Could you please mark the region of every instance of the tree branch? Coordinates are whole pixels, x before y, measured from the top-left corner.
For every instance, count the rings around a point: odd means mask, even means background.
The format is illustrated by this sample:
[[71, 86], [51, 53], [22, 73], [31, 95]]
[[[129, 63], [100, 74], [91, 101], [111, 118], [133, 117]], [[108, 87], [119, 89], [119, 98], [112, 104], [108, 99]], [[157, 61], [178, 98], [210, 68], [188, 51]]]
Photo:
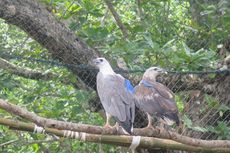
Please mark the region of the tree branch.
[[0, 68], [5, 70], [10, 73], [15, 75], [29, 79], [38, 80], [43, 80], [47, 81], [52, 80], [57, 80], [57, 79], [64, 84], [68, 85], [72, 85], [79, 88], [84, 89], [88, 89], [82, 81], [78, 79], [78, 81], [77, 82], [73, 82], [68, 79], [60, 79], [59, 75], [51, 72], [44, 72], [37, 70], [33, 70], [29, 68], [27, 68], [21, 67], [11, 63], [8, 61], [2, 58], [0, 58]]
[[37, 80], [41, 79], [42, 80], [52, 80], [53, 78], [57, 78], [58, 76], [58, 75], [51, 72], [42, 72], [37, 70], [33, 70], [28, 68], [23, 68], [11, 63], [8, 61], [2, 58], [0, 58], [0, 68], [5, 70], [13, 74], [30, 79], [33, 79]]
[[[109, 129], [103, 128], [99, 126], [94, 126], [85, 124], [73, 123], [61, 121], [50, 119], [48, 119], [38, 116], [35, 114], [17, 106], [18, 105], [11, 104], [1, 99], [0, 100], [0, 107], [8, 112], [22, 117], [40, 126], [49, 128], [47, 127], [58, 129], [62, 129], [80, 132], [84, 132], [96, 134], [124, 134], [120, 131], [117, 131], [116, 128]], [[198, 147], [215, 148], [221, 147], [226, 148], [226, 147], [230, 148], [230, 141], [224, 140], [202, 140], [180, 135], [174, 132], [164, 130], [160, 130], [156, 128], [154, 129], [134, 129], [134, 133], [135, 135], [146, 136], [153, 136], [162, 138], [167, 139], [171, 139], [180, 143]]]
[[143, 17], [143, 13], [141, 5], [141, 0], [136, 0], [137, 8], [137, 12], [140, 19], [141, 21]]
[[129, 38], [128, 37], [128, 33], [126, 29], [119, 16], [112, 4], [110, 0], [104, 0], [104, 1], [106, 4], [108, 8], [112, 14], [117, 23], [117, 24], [121, 31], [125, 39]]
[[16, 139], [15, 140], [11, 140], [3, 143], [1, 145], [0, 143], [0, 147], [2, 147], [8, 145], [9, 145], [18, 141], [20, 140]]
[[[49, 12], [44, 5], [40, 4], [37, 0], [0, 0], [0, 18], [4, 19], [7, 23], [12, 24], [17, 26], [23, 30], [40, 44], [48, 50], [51, 55], [53, 59], [56, 59], [66, 64], [76, 64], [74, 65], [86, 64], [94, 58], [100, 55], [96, 50], [90, 48], [71, 31], [62, 23], [56, 19], [56, 17]], [[88, 70], [80, 70], [72, 67], [68, 68], [76, 75], [80, 78], [90, 87], [95, 89], [96, 76], [95, 72]]]
[[[137, 147], [142, 148], [158, 148], [174, 150], [193, 151], [193, 152], [216, 153], [216, 152], [223, 153], [228, 153], [230, 150], [230, 148], [222, 148], [202, 147], [197, 147], [191, 146], [173, 141], [173, 140], [155, 138], [145, 137], [141, 137], [140, 145]], [[128, 147], [129, 145], [130, 147], [133, 137], [134, 136], [124, 136], [108, 135], [104, 135], [92, 134], [86, 133], [85, 137], [85, 141], [89, 142], [100, 143], [110, 144]], [[27, 123], [12, 120], [8, 119], [0, 118], [0, 124], [7, 126], [8, 126], [12, 129], [17, 129], [17, 130], [33, 132], [36, 125]], [[52, 128], [44, 128], [45, 132], [49, 134], [54, 134], [60, 137], [65, 137], [65, 131]], [[74, 132], [71, 136], [67, 137], [69, 138], [81, 140], [83, 139], [80, 137], [76, 137]], [[82, 135], [82, 133], [78, 133], [77, 135]]]
[[37, 144], [48, 143], [52, 143], [56, 141], [59, 141], [59, 139], [51, 139], [49, 140], [38, 140], [28, 141], [24, 141], [23, 140], [22, 145], [26, 145]]

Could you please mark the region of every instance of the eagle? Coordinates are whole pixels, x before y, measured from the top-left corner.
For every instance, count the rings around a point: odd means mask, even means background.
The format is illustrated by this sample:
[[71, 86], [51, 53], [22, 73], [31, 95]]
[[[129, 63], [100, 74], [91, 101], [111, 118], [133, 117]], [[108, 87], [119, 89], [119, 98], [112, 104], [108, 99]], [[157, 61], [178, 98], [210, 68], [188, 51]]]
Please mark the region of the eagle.
[[172, 91], [162, 84], [156, 81], [156, 78], [159, 74], [167, 72], [163, 69], [158, 67], [151, 67], [147, 69], [143, 75], [142, 79], [139, 83], [134, 89], [134, 94], [136, 106], [142, 110], [147, 113], [148, 121], [148, 123], [147, 128], [151, 127], [152, 129], [152, 115], [154, 115], [162, 119], [166, 124], [171, 125], [175, 123], [178, 125], [180, 123], [178, 115], [178, 110]]
[[112, 117], [114, 117], [117, 122], [122, 128], [123, 132], [127, 134], [131, 134], [132, 133], [133, 125], [135, 114], [135, 105], [133, 91], [134, 93], [134, 88], [129, 80], [120, 75], [115, 73], [109, 63], [105, 58], [97, 58], [93, 60], [93, 64], [99, 69], [99, 71], [97, 75], [97, 91], [101, 102], [106, 113], [106, 124], [103, 126], [107, 128], [111, 127], [109, 121], [112, 115]]

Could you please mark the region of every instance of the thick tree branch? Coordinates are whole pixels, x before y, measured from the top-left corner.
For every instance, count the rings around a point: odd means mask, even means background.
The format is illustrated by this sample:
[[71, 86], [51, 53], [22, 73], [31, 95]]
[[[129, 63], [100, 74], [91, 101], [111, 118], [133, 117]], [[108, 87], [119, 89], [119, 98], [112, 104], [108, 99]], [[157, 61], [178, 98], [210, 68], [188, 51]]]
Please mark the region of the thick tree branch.
[[104, 0], [108, 8], [112, 14], [117, 23], [117, 24], [121, 31], [125, 39], [129, 38], [128, 37], [128, 33], [126, 29], [119, 16], [112, 4], [110, 0]]
[[[122, 134], [122, 132], [116, 130], [115, 128], [111, 129], [106, 129], [99, 126], [94, 126], [85, 124], [73, 123], [44, 118], [37, 115], [19, 107], [19, 106], [12, 104], [9, 103], [1, 99], [0, 100], [0, 107], [8, 112], [22, 117], [40, 126], [50, 128], [62, 129], [80, 132], [84, 132], [96, 134]], [[164, 130], [160, 130], [156, 128], [157, 129], [134, 129], [134, 133], [135, 135], [146, 136], [153, 136], [167, 139], [171, 139], [181, 143], [194, 146], [199, 147], [218, 148], [216, 147], [230, 148], [230, 141], [224, 140], [204, 140], [196, 139], [180, 135], [176, 133]]]
[[[141, 137], [140, 145], [137, 147], [142, 148], [158, 148], [174, 150], [193, 151], [193, 152], [216, 153], [216, 152], [223, 153], [228, 153], [230, 150], [230, 148], [222, 148], [202, 147], [197, 147], [191, 146], [173, 141], [173, 140], [155, 138], [145, 137]], [[86, 133], [85, 137], [85, 141], [97, 143], [101, 143], [110, 144], [128, 147], [130, 146], [133, 138], [133, 136], [124, 136], [108, 135], [104, 135], [92, 134]], [[14, 129], [25, 131], [33, 132], [36, 125], [27, 123], [12, 120], [8, 119], [0, 118], [0, 124], [7, 126], [9, 126], [9, 128]], [[45, 132], [49, 134], [54, 134], [60, 137], [64, 137], [66, 136], [64, 130], [59, 130], [52, 128], [44, 128]], [[69, 138], [81, 140], [81, 136], [76, 138], [74, 134], [73, 135], [68, 137]], [[78, 133], [79, 136], [83, 133]]]
[[[78, 65], [83, 64], [88, 64], [91, 59], [99, 56], [98, 52], [90, 48], [82, 41], [62, 23], [55, 18], [46, 8], [45, 6], [41, 4], [36, 0], [0, 0], [0, 18], [6, 19], [4, 20], [9, 23], [17, 26], [23, 30], [49, 51], [53, 59], [57, 59], [62, 62], [66, 64], [74, 64]], [[74, 74], [78, 75], [88, 86], [95, 88], [96, 76], [95, 71], [85, 70], [84, 71], [71, 67], [70, 68]]]

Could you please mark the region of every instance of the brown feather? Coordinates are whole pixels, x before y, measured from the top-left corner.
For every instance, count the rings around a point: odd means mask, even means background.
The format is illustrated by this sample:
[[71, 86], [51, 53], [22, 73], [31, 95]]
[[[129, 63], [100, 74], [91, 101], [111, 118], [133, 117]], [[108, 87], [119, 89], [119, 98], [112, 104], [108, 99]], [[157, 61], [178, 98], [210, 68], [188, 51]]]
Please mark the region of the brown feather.
[[135, 87], [135, 96], [137, 107], [138, 107], [146, 112], [150, 114], [156, 114], [163, 117], [164, 116], [168, 116], [172, 115], [173, 116], [178, 114], [178, 110], [175, 100], [174, 102], [173, 94], [167, 87], [157, 82], [151, 82], [152, 87], [146, 87], [144, 84], [140, 83], [139, 85]]

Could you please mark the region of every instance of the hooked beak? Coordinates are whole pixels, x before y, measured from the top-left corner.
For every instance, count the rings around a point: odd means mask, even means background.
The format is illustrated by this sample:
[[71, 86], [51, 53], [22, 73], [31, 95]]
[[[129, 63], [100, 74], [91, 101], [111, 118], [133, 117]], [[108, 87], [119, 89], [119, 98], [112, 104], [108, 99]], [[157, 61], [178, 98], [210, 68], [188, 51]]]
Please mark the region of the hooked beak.
[[168, 72], [164, 69], [163, 68], [163, 73], [166, 74], [168, 74]]
[[165, 69], [161, 69], [160, 72], [161, 73], [168, 74], [168, 73]]
[[97, 59], [93, 59], [92, 62], [93, 65], [98, 65], [100, 63], [99, 59], [95, 58]]

